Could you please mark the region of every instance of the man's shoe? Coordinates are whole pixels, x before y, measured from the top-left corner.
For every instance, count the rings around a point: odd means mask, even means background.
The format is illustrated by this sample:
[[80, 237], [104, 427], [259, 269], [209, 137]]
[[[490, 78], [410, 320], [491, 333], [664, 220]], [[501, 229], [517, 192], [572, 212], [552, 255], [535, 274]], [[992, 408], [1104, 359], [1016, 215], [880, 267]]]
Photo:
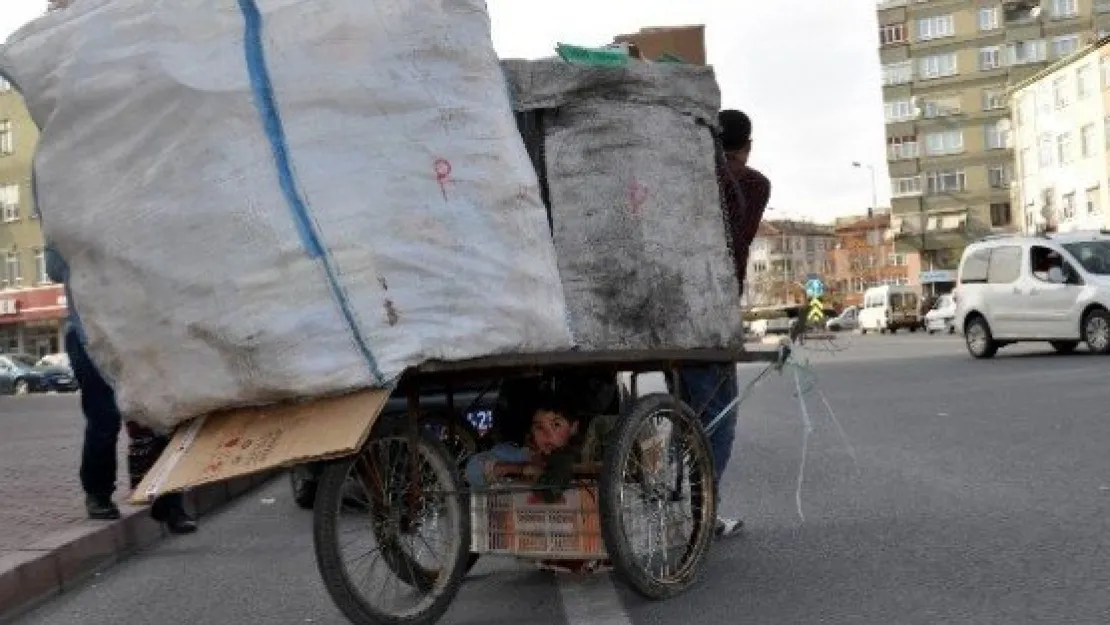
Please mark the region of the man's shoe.
[[743, 522], [738, 519], [731, 519], [722, 517], [718, 517], [715, 530], [715, 534], [718, 539], [729, 538], [737, 535], [743, 530]]
[[112, 501], [110, 497], [87, 495], [85, 503], [88, 517], [93, 520], [116, 520], [121, 518], [121, 514], [119, 509]]
[[180, 506], [167, 507], [164, 511], [152, 509], [152, 518], [159, 523], [164, 523], [168, 531], [172, 534], [178, 535], [189, 534], [196, 532], [198, 528], [197, 522]]

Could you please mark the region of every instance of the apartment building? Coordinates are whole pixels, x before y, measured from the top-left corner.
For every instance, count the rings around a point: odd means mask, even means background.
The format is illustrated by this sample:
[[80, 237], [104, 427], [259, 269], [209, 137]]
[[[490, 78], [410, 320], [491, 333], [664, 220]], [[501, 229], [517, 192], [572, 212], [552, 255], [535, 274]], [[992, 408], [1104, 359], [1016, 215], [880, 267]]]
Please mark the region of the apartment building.
[[1056, 63], [1015, 86], [1011, 96], [1016, 175], [1013, 196], [1014, 205], [1021, 208], [1019, 215], [1024, 232], [1035, 232], [1051, 228], [1061, 231], [1110, 228], [1106, 207], [1110, 205], [1110, 170], [1107, 153], [1110, 139], [1110, 38], [1103, 39]]
[[895, 243], [894, 233], [890, 229], [891, 215], [881, 214], [852, 216], [837, 219], [834, 225], [835, 246], [831, 253], [831, 271], [827, 280], [829, 294], [828, 301], [838, 309], [861, 304], [863, 294], [868, 288], [885, 285], [903, 285], [920, 286], [922, 277], [919, 254], [915, 251], [899, 251]]
[[0, 273], [0, 353], [18, 352], [39, 355], [60, 352], [62, 326], [65, 315], [65, 298], [61, 286], [51, 284], [46, 274], [42, 235], [31, 192], [31, 164], [38, 134], [21, 98], [8, 83], [0, 79], [0, 260], [3, 264]]
[[830, 258], [836, 242], [833, 226], [793, 220], [771, 220], [762, 222], [750, 248], [744, 297], [746, 306], [751, 307], [790, 305], [804, 303], [805, 295], [801, 286], [809, 274], [815, 274], [826, 280], [832, 269]]
[[1048, 64], [1072, 54], [1110, 29], [1110, 0], [880, 0], [877, 9], [888, 162], [893, 195], [891, 227], [900, 251], [918, 250], [935, 283], [948, 286], [966, 243], [992, 231], [1017, 229], [1023, 219], [1013, 207], [1010, 188], [1014, 172], [1014, 152], [1010, 145], [1010, 113], [1006, 90], [1044, 69]]

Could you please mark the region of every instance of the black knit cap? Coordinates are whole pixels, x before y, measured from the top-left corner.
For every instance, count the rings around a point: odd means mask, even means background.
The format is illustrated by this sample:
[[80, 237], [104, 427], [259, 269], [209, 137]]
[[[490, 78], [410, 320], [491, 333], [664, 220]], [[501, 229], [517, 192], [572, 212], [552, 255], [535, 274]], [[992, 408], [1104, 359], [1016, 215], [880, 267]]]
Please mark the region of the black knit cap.
[[719, 124], [721, 128], [721, 138], [725, 151], [735, 151], [749, 147], [751, 140], [752, 126], [749, 116], [738, 110], [728, 109], [719, 112]]

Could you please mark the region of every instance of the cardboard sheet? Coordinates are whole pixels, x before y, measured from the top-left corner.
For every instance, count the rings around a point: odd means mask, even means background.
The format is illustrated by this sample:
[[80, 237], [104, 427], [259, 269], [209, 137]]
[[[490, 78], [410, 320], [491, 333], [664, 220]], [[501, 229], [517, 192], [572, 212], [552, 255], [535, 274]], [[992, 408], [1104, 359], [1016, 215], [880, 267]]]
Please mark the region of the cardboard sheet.
[[303, 403], [228, 411], [201, 417], [184, 424], [177, 429], [170, 444], [130, 498], [133, 504], [146, 504], [159, 495], [314, 460], [322, 460], [350, 455], [362, 447], [391, 392], [378, 389]]

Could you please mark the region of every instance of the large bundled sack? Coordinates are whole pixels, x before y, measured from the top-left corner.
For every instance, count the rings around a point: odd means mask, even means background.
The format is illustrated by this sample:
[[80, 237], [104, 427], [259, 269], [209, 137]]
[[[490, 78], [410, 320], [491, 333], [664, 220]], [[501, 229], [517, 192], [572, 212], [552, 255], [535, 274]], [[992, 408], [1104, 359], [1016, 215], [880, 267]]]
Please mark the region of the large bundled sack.
[[483, 0], [175, 0], [84, 0], [22, 28], [0, 51], [0, 69], [22, 92], [41, 134], [33, 173], [46, 236], [69, 265], [72, 301], [87, 332], [91, 354], [113, 384], [125, 415], [163, 430], [214, 409], [320, 396], [387, 384], [409, 366], [431, 359], [456, 360], [493, 354], [568, 349], [571, 345], [559, 275], [536, 178], [514, 123]]
[[559, 60], [528, 61], [503, 61], [523, 134], [545, 185], [559, 267], [576, 342], [586, 349], [654, 349], [733, 348], [742, 346], [743, 334], [739, 282], [734, 264], [719, 184], [714, 130], [720, 105], [719, 89], [711, 67], [633, 62], [618, 68], [570, 64]]

